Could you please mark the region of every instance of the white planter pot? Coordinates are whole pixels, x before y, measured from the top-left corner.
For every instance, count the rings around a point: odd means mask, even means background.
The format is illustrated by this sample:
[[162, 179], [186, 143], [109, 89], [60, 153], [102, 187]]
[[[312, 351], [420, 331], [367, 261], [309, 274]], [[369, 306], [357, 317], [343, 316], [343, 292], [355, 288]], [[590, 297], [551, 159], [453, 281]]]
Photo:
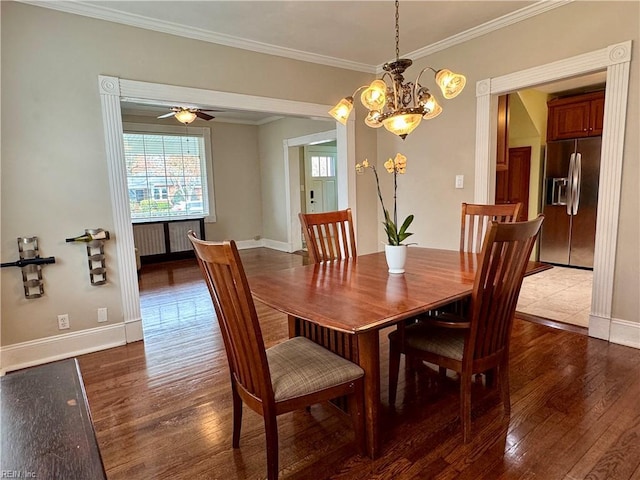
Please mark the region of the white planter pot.
[[385, 244], [385, 254], [388, 267], [388, 272], [394, 274], [401, 274], [405, 272], [405, 265], [407, 254], [407, 245], [397, 245], [399, 246]]

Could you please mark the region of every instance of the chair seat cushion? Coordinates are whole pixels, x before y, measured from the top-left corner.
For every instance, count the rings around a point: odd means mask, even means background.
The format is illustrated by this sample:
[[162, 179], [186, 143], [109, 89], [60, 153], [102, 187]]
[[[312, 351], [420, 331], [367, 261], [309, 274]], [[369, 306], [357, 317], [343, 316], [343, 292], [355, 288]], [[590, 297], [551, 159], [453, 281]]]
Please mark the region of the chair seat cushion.
[[275, 400], [277, 402], [313, 393], [360, 378], [364, 375], [364, 371], [357, 365], [335, 354], [306, 338], [302, 337], [295, 337], [266, 350]]
[[[429, 325], [428, 322], [419, 322], [405, 327], [405, 342], [408, 347], [461, 361], [463, 357], [464, 345], [466, 330], [440, 327]], [[397, 341], [398, 331], [394, 331], [389, 334], [390, 341]]]

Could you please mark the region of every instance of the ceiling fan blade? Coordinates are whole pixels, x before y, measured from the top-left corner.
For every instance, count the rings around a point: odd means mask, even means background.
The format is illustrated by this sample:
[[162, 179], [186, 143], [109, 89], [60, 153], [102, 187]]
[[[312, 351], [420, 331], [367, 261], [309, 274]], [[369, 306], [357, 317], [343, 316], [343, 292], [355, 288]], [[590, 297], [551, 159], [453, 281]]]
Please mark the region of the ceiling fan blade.
[[202, 112], [202, 111], [199, 110], [195, 112], [196, 116], [204, 120], [208, 120], [207, 121], [212, 119], [215, 118], [215, 117], [208, 114]]
[[167, 118], [175, 115], [175, 112], [172, 111], [172, 112], [167, 113], [159, 116], [157, 117], [158, 119]]

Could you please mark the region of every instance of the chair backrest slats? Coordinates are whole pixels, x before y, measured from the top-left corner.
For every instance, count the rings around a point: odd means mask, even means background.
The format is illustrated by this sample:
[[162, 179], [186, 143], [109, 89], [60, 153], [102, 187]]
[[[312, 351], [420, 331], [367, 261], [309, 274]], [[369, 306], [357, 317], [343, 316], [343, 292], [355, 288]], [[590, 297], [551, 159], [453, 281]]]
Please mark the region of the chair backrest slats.
[[216, 242], [208, 242], [197, 239], [194, 232], [190, 231], [188, 236], [194, 248], [199, 265], [210, 292], [222, 334], [230, 370], [242, 388], [263, 401], [273, 402], [273, 393], [263, 339], [257, 315], [244, 270], [234, 241]]
[[472, 204], [462, 203], [460, 245], [460, 251], [465, 252], [479, 253], [482, 248], [482, 243], [489, 225], [491, 221], [504, 222], [516, 222], [522, 206], [522, 203], [510, 204], [490, 205]]
[[306, 214], [300, 213], [299, 216], [309, 253], [310, 261], [314, 263], [352, 258], [357, 256], [351, 209], [337, 211]]
[[470, 361], [497, 354], [508, 348], [510, 333], [518, 297], [529, 258], [539, 232], [544, 217], [540, 215], [535, 219], [528, 222], [505, 223], [491, 222], [484, 240], [480, 263], [475, 279], [471, 302], [471, 321], [470, 340], [466, 345], [465, 357]]

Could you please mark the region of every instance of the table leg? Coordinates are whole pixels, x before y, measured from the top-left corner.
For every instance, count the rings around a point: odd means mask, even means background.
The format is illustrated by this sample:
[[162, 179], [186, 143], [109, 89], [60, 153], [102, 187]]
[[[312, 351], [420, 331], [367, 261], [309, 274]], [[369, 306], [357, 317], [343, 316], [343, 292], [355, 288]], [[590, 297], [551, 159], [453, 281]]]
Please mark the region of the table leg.
[[298, 331], [297, 326], [298, 319], [294, 316], [290, 315], [288, 315], [288, 326], [289, 338], [293, 338], [299, 335]]
[[368, 455], [372, 458], [376, 458], [380, 453], [380, 431], [379, 427], [380, 407], [380, 366], [379, 343], [379, 332], [376, 330], [361, 333], [356, 335], [358, 356], [358, 363], [365, 372], [364, 382], [365, 422], [367, 441], [367, 449]]

